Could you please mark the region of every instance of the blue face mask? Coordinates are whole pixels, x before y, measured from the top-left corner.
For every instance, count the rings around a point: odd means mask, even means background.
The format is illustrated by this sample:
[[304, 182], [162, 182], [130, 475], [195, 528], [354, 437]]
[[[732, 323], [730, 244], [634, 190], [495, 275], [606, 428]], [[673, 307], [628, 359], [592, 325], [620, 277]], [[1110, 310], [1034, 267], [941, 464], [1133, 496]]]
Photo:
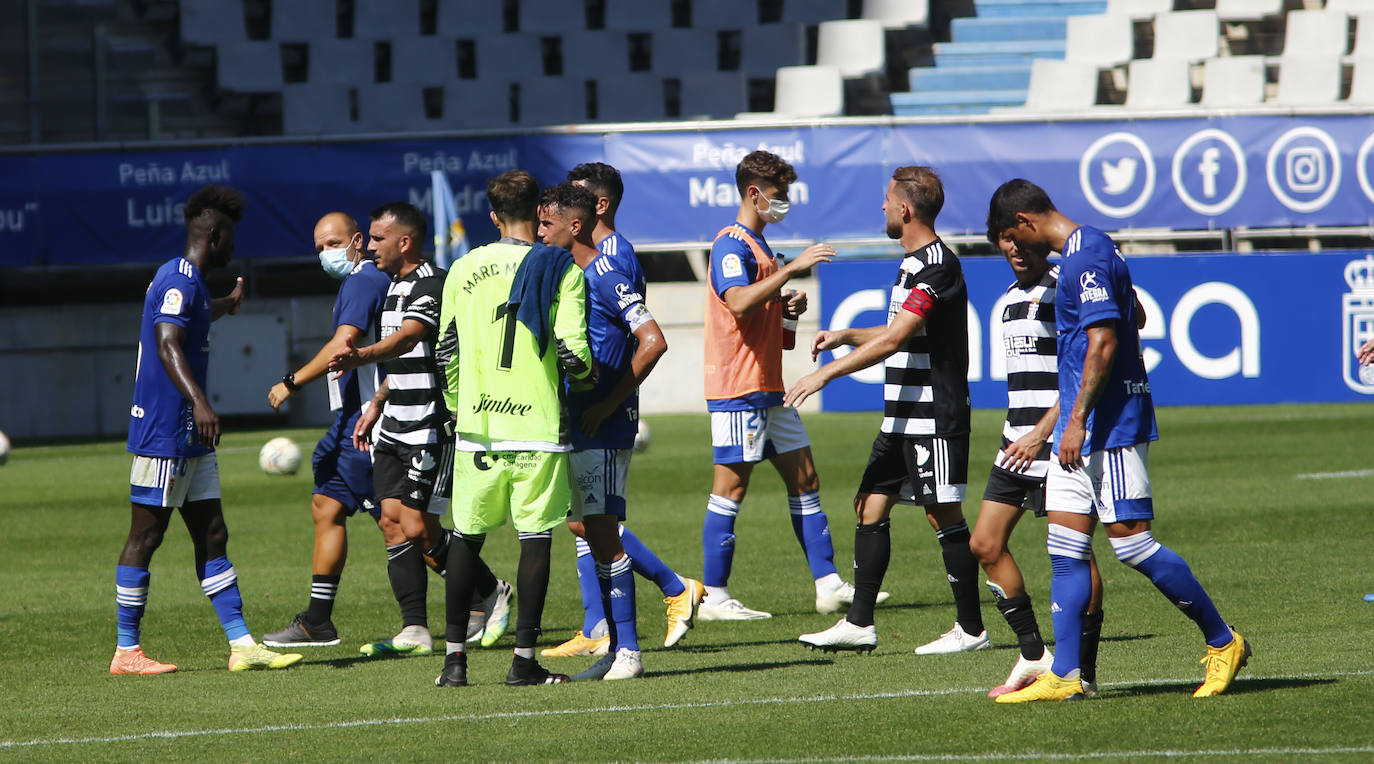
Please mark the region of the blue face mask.
[[350, 274], [355, 265], [349, 257], [349, 247], [322, 250], [319, 255], [322, 268], [327, 274], [336, 279], [341, 280]]

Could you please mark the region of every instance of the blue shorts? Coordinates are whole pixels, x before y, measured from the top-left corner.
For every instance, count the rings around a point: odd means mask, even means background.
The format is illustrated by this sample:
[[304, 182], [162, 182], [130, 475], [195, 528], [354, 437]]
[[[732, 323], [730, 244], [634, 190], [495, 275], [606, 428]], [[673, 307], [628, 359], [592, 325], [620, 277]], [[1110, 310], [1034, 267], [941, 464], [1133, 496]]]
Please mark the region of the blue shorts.
[[361, 509], [376, 518], [380, 518], [380, 506], [373, 500], [372, 463], [370, 455], [355, 449], [352, 440], [352, 433], [360, 412], [355, 412], [345, 420], [340, 415], [318, 443], [311, 458], [314, 480], [313, 493], [329, 497], [343, 504], [349, 516]]

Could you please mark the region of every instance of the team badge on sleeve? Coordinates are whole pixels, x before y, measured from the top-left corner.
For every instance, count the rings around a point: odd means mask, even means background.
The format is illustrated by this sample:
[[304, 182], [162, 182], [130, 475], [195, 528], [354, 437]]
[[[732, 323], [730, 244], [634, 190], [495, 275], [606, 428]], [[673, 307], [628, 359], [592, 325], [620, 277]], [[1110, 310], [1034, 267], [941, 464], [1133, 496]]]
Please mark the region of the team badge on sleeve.
[[1097, 273], [1093, 271], [1086, 271], [1080, 275], [1080, 285], [1082, 289], [1080, 293], [1080, 302], [1106, 302], [1110, 297], [1109, 291], [1101, 284]]
[[727, 278], [741, 277], [744, 272], [742, 261], [737, 254], [727, 254], [722, 259], [722, 275]]
[[175, 288], [171, 288], [164, 293], [163, 300], [159, 312], [164, 314], [177, 315], [181, 314], [184, 301], [184, 297], [181, 291]]
[[625, 320], [629, 327], [631, 332], [635, 331], [640, 327], [654, 320], [653, 316], [643, 303], [638, 303], [629, 309], [625, 315]]

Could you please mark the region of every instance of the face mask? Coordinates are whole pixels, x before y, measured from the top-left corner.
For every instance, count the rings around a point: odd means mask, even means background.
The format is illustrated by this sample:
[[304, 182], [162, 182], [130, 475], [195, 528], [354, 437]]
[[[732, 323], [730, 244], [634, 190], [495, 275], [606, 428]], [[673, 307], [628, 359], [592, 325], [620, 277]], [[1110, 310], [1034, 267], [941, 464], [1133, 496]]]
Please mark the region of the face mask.
[[769, 206], [759, 212], [761, 218], [767, 223], [773, 224], [781, 222], [786, 216], [790, 209], [790, 203], [788, 200], [766, 199]]
[[347, 276], [354, 267], [348, 256], [348, 247], [333, 249], [327, 249], [320, 252], [319, 257], [323, 270], [333, 278], [341, 280]]

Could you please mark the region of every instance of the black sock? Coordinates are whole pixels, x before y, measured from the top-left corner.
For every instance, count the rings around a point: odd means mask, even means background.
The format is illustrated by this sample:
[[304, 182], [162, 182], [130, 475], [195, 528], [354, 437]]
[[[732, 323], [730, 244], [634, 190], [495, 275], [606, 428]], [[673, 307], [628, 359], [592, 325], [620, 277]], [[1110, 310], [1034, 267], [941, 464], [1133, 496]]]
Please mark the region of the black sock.
[[312, 592], [306, 613], [306, 621], [313, 624], [322, 624], [331, 620], [335, 596], [341, 579], [340, 575], [312, 575]]
[[540, 626], [549, 582], [551, 557], [551, 533], [536, 534], [521, 534], [520, 543], [521, 551], [517, 575], [517, 618], [515, 648], [534, 648], [542, 631]]
[[855, 596], [846, 618], [856, 626], [869, 626], [874, 624], [874, 604], [889, 565], [891, 551], [890, 522], [886, 520], [875, 524], [860, 524], [856, 527], [854, 543], [854, 574]]
[[967, 635], [976, 636], [984, 631], [978, 585], [979, 564], [969, 548], [970, 532], [965, 521], [961, 520], [955, 524], [939, 529], [937, 533], [945, 566], [956, 605], [957, 621]]
[[426, 563], [433, 571], [442, 577], [446, 575], [448, 560], [448, 547], [452, 539], [452, 535], [447, 529], [443, 529], [441, 539], [432, 548], [425, 550]]
[[483, 599], [492, 595], [497, 585], [497, 578], [485, 562], [478, 556], [476, 563], [474, 585], [474, 598]]
[[407, 541], [387, 548], [388, 558], [388, 575], [396, 601], [400, 607], [403, 626], [421, 625], [427, 627], [426, 590], [426, 565], [418, 550]]
[[445, 633], [447, 642], [466, 643], [470, 604], [473, 592], [474, 570], [480, 563], [480, 552], [485, 536], [466, 537], [455, 534], [448, 545], [446, 566], [448, 573], [445, 578], [446, 628]]
[[1018, 638], [1022, 657], [1032, 662], [1044, 656], [1045, 644], [1040, 633], [1029, 595], [1023, 594], [1012, 598], [998, 598], [996, 605]]
[[1081, 633], [1080, 654], [1080, 666], [1081, 678], [1088, 682], [1096, 682], [1096, 664], [1104, 614], [1101, 610], [1085, 614]]

